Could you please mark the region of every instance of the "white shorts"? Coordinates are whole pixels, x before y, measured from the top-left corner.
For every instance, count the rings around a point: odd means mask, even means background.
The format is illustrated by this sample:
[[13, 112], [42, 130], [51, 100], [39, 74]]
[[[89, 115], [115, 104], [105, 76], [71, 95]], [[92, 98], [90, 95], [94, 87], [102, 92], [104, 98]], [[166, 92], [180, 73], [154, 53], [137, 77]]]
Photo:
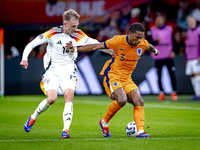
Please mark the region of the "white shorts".
[[185, 73], [187, 75], [191, 75], [196, 73], [200, 73], [200, 64], [198, 64], [198, 59], [194, 59], [192, 60], [188, 60], [186, 64], [186, 68]]
[[58, 91], [59, 87], [63, 93], [64, 93], [64, 92], [67, 88], [75, 90], [77, 82], [77, 78], [75, 72], [70, 71], [68, 71], [72, 73], [61, 72], [63, 71], [54, 70], [50, 69], [52, 70], [48, 70], [43, 76], [42, 83], [40, 85], [41, 88], [46, 95], [46, 92], [51, 89]]

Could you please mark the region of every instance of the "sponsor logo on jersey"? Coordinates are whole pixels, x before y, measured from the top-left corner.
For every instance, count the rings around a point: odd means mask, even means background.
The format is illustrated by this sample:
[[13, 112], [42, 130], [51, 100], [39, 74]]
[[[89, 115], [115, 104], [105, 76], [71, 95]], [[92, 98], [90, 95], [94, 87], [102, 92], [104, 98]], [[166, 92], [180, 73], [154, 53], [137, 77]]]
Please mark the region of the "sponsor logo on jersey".
[[124, 51], [126, 49], [121, 49], [119, 50]]

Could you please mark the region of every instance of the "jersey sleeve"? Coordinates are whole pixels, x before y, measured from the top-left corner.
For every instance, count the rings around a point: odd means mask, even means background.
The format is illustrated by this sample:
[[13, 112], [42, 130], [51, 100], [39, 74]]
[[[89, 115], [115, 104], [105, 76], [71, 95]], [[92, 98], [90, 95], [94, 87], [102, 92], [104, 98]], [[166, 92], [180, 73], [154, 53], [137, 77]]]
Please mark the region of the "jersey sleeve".
[[60, 27], [54, 27], [47, 31], [41, 35], [40, 34], [41, 38], [40, 36], [41, 39], [44, 38], [48, 39], [52, 37], [54, 35], [58, 33], [62, 33], [62, 26], [58, 26]]
[[23, 52], [22, 59], [22, 60], [26, 60], [27, 61], [28, 60], [28, 56], [29, 54], [35, 47], [45, 43], [47, 43], [47, 39], [46, 38], [42, 38], [43, 36], [43, 34], [39, 35], [34, 39], [34, 40], [27, 44]]
[[104, 41], [104, 47], [108, 49], [111, 49], [116, 50], [116, 48], [115, 48], [117, 44], [117, 40], [118, 41], [116, 36], [114, 36], [114, 37], [106, 41]]
[[144, 39], [144, 50], [147, 50], [149, 47], [149, 42], [148, 41]]
[[82, 30], [79, 29], [72, 34], [70, 34], [71, 39], [72, 38], [76, 41], [77, 45], [77, 46], [81, 46], [89, 44], [95, 44], [100, 43], [95, 39], [91, 38], [86, 35]]

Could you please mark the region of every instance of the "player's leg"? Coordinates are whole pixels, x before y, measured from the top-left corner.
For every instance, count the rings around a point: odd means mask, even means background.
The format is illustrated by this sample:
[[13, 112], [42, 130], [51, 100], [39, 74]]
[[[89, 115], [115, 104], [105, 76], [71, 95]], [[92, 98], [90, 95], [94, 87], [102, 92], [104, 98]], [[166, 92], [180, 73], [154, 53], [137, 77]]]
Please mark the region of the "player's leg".
[[54, 103], [57, 99], [57, 90], [56, 90], [58, 87], [57, 78], [56, 78], [52, 76], [51, 77], [45, 78], [44, 77], [42, 87], [45, 91], [46, 94], [47, 92], [47, 98], [42, 101], [38, 106], [34, 112], [28, 119], [24, 125], [24, 130], [27, 132], [29, 132], [34, 124], [39, 115], [48, 109], [50, 105]]
[[200, 75], [199, 74], [195, 74], [194, 78], [193, 76], [192, 79], [193, 85], [195, 93], [195, 97], [194, 95], [193, 100], [200, 100]]
[[110, 98], [114, 100], [110, 105], [107, 111], [106, 112], [105, 116], [104, 116], [103, 120], [108, 123], [111, 119], [117, 112], [119, 109], [125, 105], [127, 101], [127, 97], [125, 92], [123, 88], [121, 87], [117, 89], [111, 94]]
[[48, 90], [47, 93], [47, 98], [42, 101], [38, 106], [32, 115], [29, 117], [24, 126], [24, 130], [27, 132], [29, 132], [30, 131], [32, 127], [39, 115], [48, 109], [50, 105], [54, 103], [56, 101], [57, 97], [57, 91], [55, 90]]
[[113, 99], [113, 101], [110, 105], [106, 112], [104, 117], [101, 119], [100, 119], [99, 123], [101, 127], [102, 133], [104, 136], [105, 137], [110, 137], [111, 135], [109, 131], [108, 125], [110, 120], [111, 120], [113, 116], [117, 113], [119, 109], [125, 105], [127, 101], [127, 97], [125, 92], [122, 86], [119, 82], [116, 82], [112, 80], [109, 83], [106, 76], [104, 79], [104, 85], [106, 92], [111, 99]]
[[200, 100], [200, 65], [198, 64], [198, 60], [196, 59], [197, 60], [193, 60], [192, 63], [193, 71], [193, 75], [191, 76], [191, 80], [195, 94], [195, 97], [194, 95], [193, 100]]
[[160, 91], [158, 99], [159, 101], [163, 101], [165, 99], [165, 95], [163, 89], [161, 80], [161, 76], [163, 64], [163, 60], [158, 60], [156, 61], [155, 62], [155, 67], [157, 72], [158, 78], [158, 83]]
[[175, 73], [176, 67], [175, 69], [174, 61], [171, 59], [167, 59], [166, 61], [166, 65], [171, 79], [171, 83], [173, 90], [173, 92], [171, 94], [171, 100], [174, 101], [178, 100], [177, 92], [176, 87], [176, 82]]
[[69, 131], [70, 126], [72, 121], [73, 113], [73, 103], [74, 91], [77, 83], [77, 79], [75, 75], [73, 76], [67, 76], [61, 81], [60, 86], [61, 90], [65, 92], [63, 94], [64, 96], [65, 104], [63, 112], [63, 120], [64, 124], [63, 131], [61, 137], [62, 138], [70, 138]]
[[124, 84], [124, 89], [127, 94], [128, 92], [127, 97], [127, 99], [129, 103], [130, 103], [134, 106], [133, 117], [134, 120], [136, 124], [138, 133], [137, 133], [136, 137], [152, 137], [149, 135], [145, 133], [147, 132], [144, 132], [144, 119], [145, 121], [144, 114], [144, 102], [142, 98], [139, 90], [135, 83], [133, 82], [131, 78], [125, 80], [127, 80], [127, 81], [125, 85]]
[[145, 133], [147, 132], [144, 132], [144, 120], [145, 122], [144, 113], [144, 102], [141, 96], [139, 89], [135, 89], [131, 90], [127, 95], [128, 97], [128, 102], [132, 104], [133, 104], [134, 107], [133, 118], [136, 124], [138, 132], [136, 136], [137, 137], [152, 137], [149, 135]]
[[199, 76], [200, 69], [199, 71], [200, 67], [198, 64], [198, 60], [188, 60], [186, 64], [185, 74], [189, 76], [190, 76], [192, 85], [194, 90], [195, 95], [192, 98], [192, 100], [196, 100], [200, 99], [200, 97], [198, 95], [200, 91], [199, 89], [200, 83], [200, 74]]

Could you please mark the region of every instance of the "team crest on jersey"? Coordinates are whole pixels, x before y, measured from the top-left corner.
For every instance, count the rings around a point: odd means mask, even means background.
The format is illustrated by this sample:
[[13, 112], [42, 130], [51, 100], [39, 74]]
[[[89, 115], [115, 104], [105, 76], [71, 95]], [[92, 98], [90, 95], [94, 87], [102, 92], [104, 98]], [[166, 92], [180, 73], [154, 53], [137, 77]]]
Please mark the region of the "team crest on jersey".
[[114, 83], [113, 84], [114, 87], [118, 86], [118, 82], [116, 82]]
[[41, 33], [39, 36], [40, 39], [43, 39], [43, 35]]
[[142, 53], [142, 48], [138, 48], [137, 50], [137, 54], [139, 57]]

